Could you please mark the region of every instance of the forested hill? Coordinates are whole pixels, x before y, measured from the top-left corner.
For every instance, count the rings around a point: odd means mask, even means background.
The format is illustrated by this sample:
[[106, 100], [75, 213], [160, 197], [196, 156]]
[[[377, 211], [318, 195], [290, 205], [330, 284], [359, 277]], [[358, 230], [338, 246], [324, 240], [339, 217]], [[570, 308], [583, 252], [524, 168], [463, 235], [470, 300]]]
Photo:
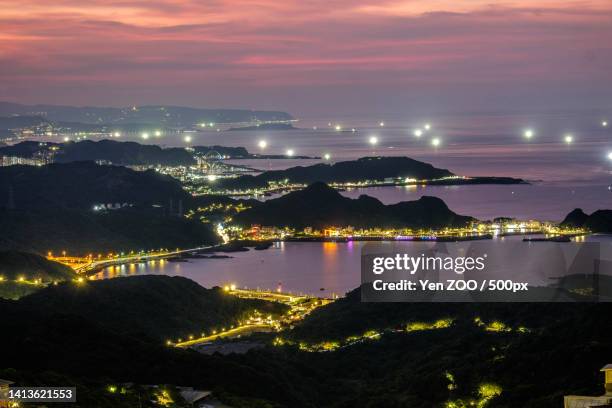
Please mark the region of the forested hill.
[[125, 203], [138, 205], [166, 204], [171, 200], [186, 200], [189, 196], [182, 188], [177, 180], [151, 170], [140, 172], [117, 166], [99, 166], [92, 162], [76, 162], [64, 164], [53, 164], [45, 166], [16, 166], [0, 167], [0, 206], [5, 205], [9, 200], [16, 209], [45, 208], [52, 206], [87, 209], [98, 203]]
[[378, 227], [400, 227], [433, 228], [467, 225], [473, 218], [456, 214], [446, 206], [444, 202], [438, 198], [425, 196], [416, 201], [402, 202], [392, 205], [385, 205], [375, 198], [364, 195], [355, 200], [342, 196], [339, 192], [323, 183], [314, 183], [303, 190], [291, 192], [279, 198], [266, 201], [234, 216], [234, 223], [246, 227], [255, 224], [269, 226], [303, 228], [307, 227], [322, 228], [331, 226]]
[[329, 183], [359, 182], [365, 180], [382, 180], [389, 178], [435, 179], [454, 175], [450, 171], [434, 167], [430, 164], [406, 157], [364, 157], [356, 160], [339, 162], [332, 164], [323, 163], [310, 166], [298, 166], [283, 170], [268, 171], [256, 176], [243, 176], [233, 179], [224, 180], [219, 185], [224, 188], [253, 188], [266, 187], [269, 182], [286, 181], [290, 183], [300, 183], [307, 184], [319, 181]]

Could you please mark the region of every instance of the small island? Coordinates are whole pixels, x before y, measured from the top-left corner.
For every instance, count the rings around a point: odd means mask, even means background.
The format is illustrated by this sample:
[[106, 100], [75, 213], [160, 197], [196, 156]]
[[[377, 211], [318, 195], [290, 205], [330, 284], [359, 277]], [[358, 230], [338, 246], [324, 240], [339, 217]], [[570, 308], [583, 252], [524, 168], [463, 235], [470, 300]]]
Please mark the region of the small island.
[[314, 182], [323, 182], [340, 189], [379, 186], [416, 185], [454, 185], [477, 184], [527, 184], [523, 179], [507, 177], [472, 177], [458, 176], [446, 169], [437, 168], [428, 163], [404, 157], [374, 156], [339, 162], [333, 164], [321, 163], [309, 166], [297, 166], [282, 170], [266, 171], [256, 175], [243, 175], [238, 177], [221, 179], [208, 184], [207, 188], [200, 188], [196, 193], [207, 194], [222, 194], [234, 196], [273, 193], [301, 189]]

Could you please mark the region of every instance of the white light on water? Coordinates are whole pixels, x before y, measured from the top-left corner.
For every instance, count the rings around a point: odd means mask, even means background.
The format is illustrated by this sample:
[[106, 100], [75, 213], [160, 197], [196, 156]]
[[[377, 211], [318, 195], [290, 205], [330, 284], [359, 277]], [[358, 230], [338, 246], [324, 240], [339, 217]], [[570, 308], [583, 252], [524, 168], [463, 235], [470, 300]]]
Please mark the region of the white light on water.
[[378, 138], [375, 136], [373, 136], [369, 138], [369, 143], [372, 145], [377, 145], [378, 143]]
[[567, 134], [566, 136], [565, 134], [564, 140], [566, 144], [570, 144], [573, 143], [574, 138], [573, 137], [571, 134]]
[[265, 140], [260, 140], [258, 143], [259, 148], [261, 149], [265, 149], [267, 146], [267, 141]]
[[289, 149], [286, 151], [286, 155], [290, 157], [292, 157], [294, 155], [294, 151], [293, 149]]
[[423, 130], [421, 129], [415, 129], [413, 133], [415, 137], [421, 137], [423, 134]]

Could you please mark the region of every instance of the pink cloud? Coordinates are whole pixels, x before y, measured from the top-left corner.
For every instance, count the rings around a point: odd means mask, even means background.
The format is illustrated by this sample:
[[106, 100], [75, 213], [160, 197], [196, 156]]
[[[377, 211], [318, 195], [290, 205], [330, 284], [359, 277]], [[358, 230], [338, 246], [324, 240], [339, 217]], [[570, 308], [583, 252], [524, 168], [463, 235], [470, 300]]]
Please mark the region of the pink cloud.
[[[610, 83], [612, 79], [612, 45], [605, 39], [612, 38], [612, 4], [607, 0], [572, 2], [556, 0], [517, 0], [498, 3], [493, 8], [488, 0], [430, 1], [321, 1], [288, 2], [275, 0], [201, 1], [175, 0], [133, 1], [113, 0], [76, 1], [2, 0], [0, 4], [0, 81], [6, 85], [0, 88], [0, 99], [25, 100], [54, 97], [63, 86], [88, 88], [90, 102], [119, 104], [147, 102], [146, 98], [194, 101], [212, 105], [220, 97], [211, 93], [222, 89], [224, 102], [235, 105], [258, 103], [262, 86], [277, 96], [278, 103], [285, 103], [289, 95], [310, 86], [359, 88], [365, 93], [382, 85], [389, 86], [389, 92], [425, 92], [432, 83], [451, 92], [468, 85], [475, 88], [498, 84], [500, 88], [540, 84], [543, 92], [562, 83], [570, 90], [587, 90], [597, 83]], [[129, 86], [132, 100], [122, 100]]]

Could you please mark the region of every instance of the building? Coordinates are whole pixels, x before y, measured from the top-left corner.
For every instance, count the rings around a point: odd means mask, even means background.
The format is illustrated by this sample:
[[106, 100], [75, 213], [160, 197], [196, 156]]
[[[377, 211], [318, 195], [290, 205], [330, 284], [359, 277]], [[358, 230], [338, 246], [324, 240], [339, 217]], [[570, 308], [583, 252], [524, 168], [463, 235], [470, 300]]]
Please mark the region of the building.
[[199, 390], [194, 389], [191, 387], [177, 387], [181, 396], [190, 406], [198, 408], [232, 408], [220, 402], [214, 398], [211, 391]]
[[9, 386], [13, 384], [13, 382], [11, 381], [0, 379], [0, 408], [7, 408], [11, 406], [8, 400], [8, 394]]
[[42, 166], [46, 164], [45, 160], [39, 157], [27, 158], [15, 156], [0, 156], [0, 167], [7, 167], [5, 166], [21, 165]]
[[564, 396], [564, 408], [612, 408], [612, 364], [608, 364], [599, 371], [604, 372], [604, 376], [605, 394], [599, 397], [585, 396]]

